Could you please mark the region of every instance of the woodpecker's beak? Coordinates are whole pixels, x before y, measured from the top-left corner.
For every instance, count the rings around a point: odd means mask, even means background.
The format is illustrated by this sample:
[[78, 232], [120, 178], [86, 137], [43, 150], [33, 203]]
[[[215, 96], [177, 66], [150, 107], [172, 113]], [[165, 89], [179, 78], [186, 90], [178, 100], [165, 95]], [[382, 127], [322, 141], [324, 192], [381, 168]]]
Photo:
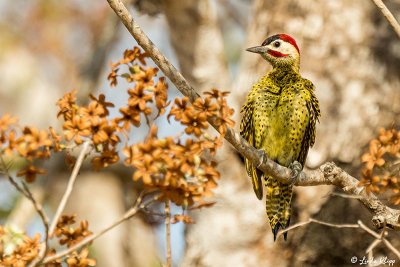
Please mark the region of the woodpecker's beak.
[[263, 54], [267, 52], [268, 50], [269, 49], [263, 46], [257, 46], [255, 47], [247, 48], [246, 51], [256, 53]]

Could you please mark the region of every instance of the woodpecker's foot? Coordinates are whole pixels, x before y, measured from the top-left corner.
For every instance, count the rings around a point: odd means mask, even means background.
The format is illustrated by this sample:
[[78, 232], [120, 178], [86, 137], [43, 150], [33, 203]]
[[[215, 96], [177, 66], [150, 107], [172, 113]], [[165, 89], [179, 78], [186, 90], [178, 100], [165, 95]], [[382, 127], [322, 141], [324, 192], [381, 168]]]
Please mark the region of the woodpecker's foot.
[[303, 167], [302, 166], [298, 161], [295, 161], [289, 165], [289, 169], [291, 170], [291, 181], [292, 179], [291, 185], [294, 185], [296, 182], [298, 177], [301, 172]]
[[262, 162], [263, 164], [266, 158], [267, 160], [267, 153], [264, 151], [266, 150], [260, 149], [259, 148], [258, 153], [260, 156], [260, 160], [257, 166], [258, 169], [262, 164]]

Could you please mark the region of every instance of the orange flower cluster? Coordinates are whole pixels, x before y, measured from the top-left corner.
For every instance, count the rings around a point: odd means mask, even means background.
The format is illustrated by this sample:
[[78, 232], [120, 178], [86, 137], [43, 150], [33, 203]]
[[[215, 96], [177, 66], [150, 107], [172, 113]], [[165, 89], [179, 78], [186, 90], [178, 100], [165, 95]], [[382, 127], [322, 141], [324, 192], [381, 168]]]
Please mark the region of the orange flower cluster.
[[[122, 128], [129, 132], [131, 124], [136, 127], [140, 127], [140, 114], [144, 114], [146, 116], [152, 113], [152, 109], [146, 104], [153, 103], [158, 111], [156, 118], [165, 113], [165, 108], [170, 104], [167, 101], [167, 91], [168, 87], [164, 77], [160, 77], [156, 84], [153, 78], [157, 75], [158, 69], [149, 67], [145, 69], [137, 63], [139, 63], [146, 65], [145, 59], [149, 55], [146, 53], [141, 53], [139, 47], [135, 47], [131, 50], [126, 50], [124, 53], [124, 58], [116, 63], [111, 63], [112, 72], [109, 74], [108, 78], [112, 87], [117, 85], [117, 77], [119, 76], [123, 78], [129, 83], [135, 82], [135, 89], [128, 89], [128, 93], [129, 95], [127, 107], [120, 108], [120, 112], [123, 116], [115, 120], [119, 123], [123, 123]], [[128, 71], [120, 75], [117, 74], [121, 65], [125, 65]]]
[[[31, 261], [37, 257], [41, 245], [40, 238], [40, 234], [36, 233], [33, 239], [28, 236], [24, 234], [20, 234], [20, 238], [12, 238], [16, 234], [9, 233], [0, 225], [0, 247], [2, 248], [0, 251], [0, 266], [4, 266], [23, 267], [27, 265]], [[7, 244], [4, 242], [8, 240], [8, 242], [15, 242], [16, 248], [10, 254], [6, 254], [6, 252], [2, 250]], [[14, 241], [19, 239], [21, 241]]]
[[78, 227], [74, 228], [72, 226], [75, 222], [75, 218], [77, 214], [70, 215], [72, 216], [64, 215], [62, 216], [57, 223], [56, 228], [53, 234], [53, 236], [60, 238], [59, 243], [62, 245], [67, 244], [67, 247], [70, 247], [79, 242], [88, 236], [92, 234], [92, 232], [88, 230], [88, 223], [86, 220], [80, 222]]
[[216, 118], [216, 122], [219, 127], [218, 131], [221, 133], [220, 138], [222, 139], [226, 132], [226, 126], [234, 126], [234, 121], [230, 119], [235, 110], [228, 107], [225, 97], [229, 92], [221, 92], [216, 89], [212, 89], [212, 91], [203, 93], [208, 96], [203, 99], [201, 98], [196, 99], [192, 106], [188, 106], [189, 100], [186, 96], [182, 100], [178, 98], [175, 100], [174, 105], [168, 115], [168, 119], [173, 115], [177, 121], [186, 126], [185, 132], [189, 135], [193, 133], [196, 137], [200, 137], [203, 134], [204, 130], [208, 128], [208, 120], [213, 117]]
[[[74, 91], [65, 95], [57, 103], [60, 109], [58, 114], [58, 118], [62, 117], [64, 120], [63, 126], [64, 132], [64, 136], [67, 141], [73, 141], [78, 145], [82, 143], [84, 138], [92, 140], [94, 146], [100, 154], [92, 159], [93, 169], [98, 170], [111, 164], [115, 163], [120, 159], [116, 150], [116, 145], [121, 141], [117, 134], [120, 129], [115, 119], [108, 119], [109, 112], [108, 107], [114, 107], [113, 103], [105, 101], [105, 96], [102, 94], [97, 98], [91, 94], [89, 96], [91, 100], [88, 106], [78, 106], [76, 103], [76, 99], [75, 95], [78, 91], [74, 90]], [[75, 161], [68, 153], [65, 162], [73, 168]]]
[[[0, 224], [0, 266], [22, 267], [27, 266], [30, 262], [38, 257], [42, 244], [40, 240], [41, 235], [37, 232], [32, 240], [27, 234], [17, 233], [12, 230], [6, 230]], [[70, 217], [65, 215], [60, 218], [55, 231], [55, 236], [61, 237], [60, 242], [61, 246], [65, 244], [69, 247], [77, 243], [84, 238], [92, 234], [88, 229], [88, 225], [87, 221], [81, 221], [80, 226], [75, 229], [71, 227], [75, 222], [76, 213]], [[78, 267], [95, 266], [96, 260], [87, 258], [89, 252], [87, 248], [83, 248], [79, 255], [76, 251], [69, 254], [65, 260], [69, 267]], [[61, 259], [57, 259], [44, 265], [47, 267], [62, 267]], [[48, 251], [47, 256], [55, 255], [56, 251], [52, 249]], [[10, 252], [3, 249], [12, 246], [16, 247]]]
[[[137, 58], [142, 65], [146, 65], [145, 58], [149, 57], [149, 56], [148, 52], [142, 53], [138, 47], [135, 47], [131, 50], [125, 50], [124, 54], [122, 59], [116, 63], [111, 62], [110, 64], [111, 68], [111, 72], [108, 76], [108, 80], [110, 80], [110, 83], [111, 87], [116, 86], [118, 82], [117, 81], [118, 74], [117, 73], [119, 70], [119, 66], [124, 64], [128, 66], [129, 68], [130, 74], [134, 74], [138, 72], [137, 71], [138, 65], [132, 65], [134, 64]], [[134, 79], [129, 79], [130, 75], [127, 73], [122, 76], [126, 78], [128, 82], [132, 82], [133, 80]], [[135, 69], [136, 66], [136, 71]]]
[[66, 261], [68, 265], [68, 267], [78, 267], [95, 266], [96, 264], [96, 260], [94, 259], [87, 258], [89, 251], [87, 248], [84, 248], [79, 254], [75, 251], [70, 255]]
[[[157, 127], [152, 126], [148, 137], [144, 143], [135, 144], [124, 148], [123, 152], [127, 157], [125, 163], [137, 169], [133, 176], [133, 180], [141, 180], [148, 189], [157, 189], [162, 193], [159, 200], [164, 201], [169, 200], [184, 207], [190, 206], [197, 202], [202, 202], [203, 198], [212, 196], [211, 190], [217, 186], [216, 181], [220, 177], [216, 167], [217, 163], [200, 156], [206, 148], [213, 156], [216, 152], [217, 148], [221, 146], [221, 141], [228, 125], [232, 127], [233, 123], [230, 117], [234, 111], [227, 106], [225, 97], [227, 93], [214, 89], [210, 92], [205, 92], [208, 96], [204, 99], [197, 99], [193, 105], [189, 105], [189, 98], [176, 99], [167, 118], [173, 116], [185, 126], [185, 134], [194, 135], [197, 139], [188, 139], [184, 142], [178, 137], [174, 138], [170, 137], [162, 139], [157, 138]], [[204, 132], [208, 127], [207, 119], [216, 118], [222, 136], [212, 139]]]
[[22, 131], [18, 131], [19, 128], [17, 124], [17, 119], [11, 117], [9, 113], [0, 118], [0, 148], [3, 153], [9, 157], [13, 156], [15, 152], [20, 156], [24, 158], [28, 161], [27, 167], [17, 173], [17, 177], [25, 176], [25, 180], [28, 182], [34, 182], [37, 174], [46, 174], [46, 170], [39, 169], [33, 166], [33, 160], [38, 159], [43, 160], [49, 158], [51, 154], [50, 150], [57, 151], [61, 150], [59, 143], [59, 137], [51, 127], [48, 131], [44, 129], [40, 130], [33, 126], [31, 127], [25, 127]]
[[216, 140], [210, 141], [206, 140], [196, 141], [188, 138], [183, 145], [181, 140], [170, 137], [162, 139], [157, 139], [157, 127], [152, 125], [150, 135], [144, 143], [135, 144], [124, 148], [123, 152], [127, 157], [125, 163], [136, 168], [133, 178], [135, 181], [141, 180], [147, 189], [157, 189], [162, 193], [159, 199], [161, 201], [170, 200], [178, 205], [189, 206], [205, 197], [212, 197], [211, 189], [215, 188], [216, 184], [215, 180], [219, 178], [219, 174], [215, 169], [216, 163], [207, 161], [199, 156], [203, 150], [207, 147], [213, 148], [222, 144]]
[[400, 204], [400, 168], [399, 164], [400, 154], [400, 132], [394, 129], [394, 125], [393, 123], [389, 130], [381, 129], [379, 131], [380, 135], [378, 139], [371, 140], [369, 146], [369, 152], [363, 154], [361, 159], [364, 164], [365, 162], [365, 167], [362, 171], [363, 178], [358, 185], [366, 187], [367, 193], [372, 192], [381, 193], [391, 189], [395, 194], [389, 199], [396, 205]]

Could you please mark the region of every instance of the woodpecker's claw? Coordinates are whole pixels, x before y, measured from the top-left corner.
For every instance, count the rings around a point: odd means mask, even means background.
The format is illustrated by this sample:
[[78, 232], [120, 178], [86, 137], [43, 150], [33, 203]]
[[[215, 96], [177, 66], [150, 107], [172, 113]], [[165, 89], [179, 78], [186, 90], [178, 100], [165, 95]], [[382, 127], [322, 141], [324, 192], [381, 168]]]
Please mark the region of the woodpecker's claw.
[[289, 165], [289, 169], [291, 170], [291, 181], [292, 179], [291, 185], [294, 185], [296, 182], [298, 177], [301, 172], [303, 167], [302, 166], [298, 161], [295, 161]]
[[258, 169], [264, 162], [267, 157], [267, 152], [266, 154], [265, 150], [261, 149], [258, 150], [260, 156], [260, 160], [257, 166]]

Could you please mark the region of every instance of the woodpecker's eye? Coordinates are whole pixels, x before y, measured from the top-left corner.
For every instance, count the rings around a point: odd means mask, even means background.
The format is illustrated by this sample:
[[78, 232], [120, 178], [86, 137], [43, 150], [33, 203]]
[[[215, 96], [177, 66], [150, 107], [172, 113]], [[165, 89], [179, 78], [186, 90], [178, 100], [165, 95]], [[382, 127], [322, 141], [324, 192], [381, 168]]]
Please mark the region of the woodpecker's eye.
[[281, 43], [277, 41], [278, 42], [276, 42], [272, 45], [275, 45], [273, 46], [277, 48], [280, 47]]

